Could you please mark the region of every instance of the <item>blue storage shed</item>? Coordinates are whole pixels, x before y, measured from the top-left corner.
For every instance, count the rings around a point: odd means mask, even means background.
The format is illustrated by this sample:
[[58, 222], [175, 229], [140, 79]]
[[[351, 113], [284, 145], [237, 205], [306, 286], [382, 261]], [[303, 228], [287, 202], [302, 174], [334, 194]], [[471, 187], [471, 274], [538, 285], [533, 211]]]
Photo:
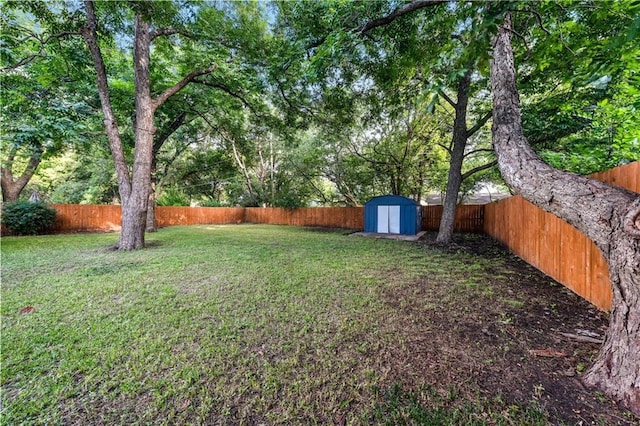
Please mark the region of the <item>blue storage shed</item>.
[[413, 200], [405, 197], [392, 195], [383, 195], [385, 196], [374, 197], [365, 204], [364, 212], [365, 218], [365, 232], [385, 233], [409, 235], [415, 235], [421, 231], [421, 206]]

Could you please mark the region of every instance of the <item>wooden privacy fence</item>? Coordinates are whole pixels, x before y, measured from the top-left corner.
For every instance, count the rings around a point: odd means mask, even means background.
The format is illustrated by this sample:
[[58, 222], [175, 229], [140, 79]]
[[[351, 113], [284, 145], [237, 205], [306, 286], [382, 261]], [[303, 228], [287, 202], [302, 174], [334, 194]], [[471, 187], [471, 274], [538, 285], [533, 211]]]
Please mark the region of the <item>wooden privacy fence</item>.
[[317, 207], [313, 208], [296, 208], [292, 209], [280, 208], [245, 208], [244, 222], [251, 223], [273, 224], [301, 226], [311, 226], [330, 227], [354, 229], [362, 229], [364, 226], [363, 207]]
[[[301, 226], [313, 226], [355, 229], [364, 229], [364, 207], [325, 207], [288, 209], [284, 208], [241, 208], [201, 207], [156, 207], [156, 219], [159, 227], [182, 225], [256, 223]], [[53, 206], [58, 213], [54, 230], [59, 233], [70, 232], [115, 231], [120, 230], [121, 218], [121, 208], [117, 205], [82, 205], [58, 204]], [[459, 232], [483, 232], [484, 209], [482, 205], [464, 205], [457, 208], [455, 230]], [[442, 206], [422, 206], [422, 226], [424, 230], [437, 230], [442, 213]]]
[[[53, 204], [57, 212], [56, 222], [53, 230], [58, 233], [73, 232], [118, 231], [121, 229], [121, 205], [87, 205], [65, 204]], [[182, 225], [211, 224], [223, 224], [242, 223], [244, 219], [244, 208], [226, 208], [204, 207], [200, 208], [182, 207], [156, 207], [156, 220], [159, 227]]]
[[[542, 210], [517, 195], [486, 205], [484, 215], [484, 232], [505, 244], [517, 255], [543, 272], [569, 288], [601, 309], [606, 310], [611, 309], [612, 293], [607, 264], [602, 255], [593, 242], [573, 227], [557, 217]], [[640, 193], [640, 162], [635, 162], [608, 171], [591, 175], [592, 178], [616, 185]]]
[[244, 208], [228, 208], [206, 207], [195, 208], [189, 207], [156, 207], [156, 222], [158, 227], [163, 227], [181, 225], [216, 224], [238, 224], [244, 222]]
[[[484, 214], [484, 205], [459, 205], [456, 210], [454, 229], [455, 232], [483, 232]], [[439, 225], [442, 216], [443, 206], [422, 206], [422, 229], [434, 231], [439, 229]]]
[[118, 205], [87, 205], [65, 204], [54, 204], [53, 207], [57, 210], [56, 221], [54, 227], [54, 231], [59, 233], [70, 232], [114, 231], [121, 230], [121, 207]]

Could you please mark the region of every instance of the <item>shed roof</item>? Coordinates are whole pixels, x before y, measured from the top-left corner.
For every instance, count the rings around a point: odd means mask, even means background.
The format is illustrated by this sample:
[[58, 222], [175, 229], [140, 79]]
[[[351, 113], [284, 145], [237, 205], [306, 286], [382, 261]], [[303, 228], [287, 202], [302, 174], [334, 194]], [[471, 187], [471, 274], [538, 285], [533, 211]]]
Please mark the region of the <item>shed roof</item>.
[[393, 195], [382, 195], [384, 196], [379, 196], [371, 198], [365, 205], [371, 204], [378, 205], [412, 205], [417, 206], [418, 204], [412, 199], [403, 196]]

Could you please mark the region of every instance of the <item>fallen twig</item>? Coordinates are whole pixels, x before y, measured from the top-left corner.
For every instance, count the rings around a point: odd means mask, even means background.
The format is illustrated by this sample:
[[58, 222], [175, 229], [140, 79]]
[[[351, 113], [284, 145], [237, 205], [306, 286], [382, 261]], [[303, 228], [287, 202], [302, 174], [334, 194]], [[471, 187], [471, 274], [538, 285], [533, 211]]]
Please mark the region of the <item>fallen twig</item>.
[[602, 344], [603, 340], [602, 339], [598, 339], [586, 336], [582, 336], [574, 334], [568, 333], [559, 333], [564, 337], [578, 342], [587, 343]]
[[553, 358], [558, 358], [565, 357], [568, 355], [563, 352], [554, 350], [554, 349], [549, 348], [547, 349], [533, 349], [529, 350], [530, 354], [542, 357]]

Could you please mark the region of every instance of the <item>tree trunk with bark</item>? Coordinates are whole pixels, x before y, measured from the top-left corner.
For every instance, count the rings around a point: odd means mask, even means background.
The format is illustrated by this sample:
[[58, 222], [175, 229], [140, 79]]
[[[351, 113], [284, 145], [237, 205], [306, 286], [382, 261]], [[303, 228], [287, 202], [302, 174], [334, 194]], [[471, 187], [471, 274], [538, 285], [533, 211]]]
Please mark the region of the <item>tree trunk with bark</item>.
[[455, 216], [459, 192], [462, 181], [462, 168], [467, 140], [467, 108], [468, 104], [471, 79], [471, 72], [469, 69], [461, 79], [458, 84], [457, 93], [457, 102], [451, 104], [455, 110], [455, 115], [450, 156], [449, 169], [445, 199], [443, 205], [443, 211], [436, 242], [442, 244], [446, 244], [450, 243], [452, 238], [455, 224]]
[[154, 38], [176, 33], [176, 30], [168, 29], [151, 31], [149, 21], [140, 13], [135, 13], [134, 56], [135, 94], [135, 147], [134, 160], [131, 175], [125, 158], [120, 134], [110, 101], [110, 97], [107, 71], [98, 41], [97, 22], [93, 0], [85, 1], [87, 23], [81, 30], [81, 34], [90, 51], [97, 75], [97, 86], [104, 116], [104, 123], [117, 173], [119, 190], [122, 206], [122, 228], [118, 245], [119, 250], [131, 250], [143, 248], [148, 204], [155, 128], [154, 119], [155, 112], [162, 104], [196, 78], [210, 73], [217, 69], [215, 65], [203, 70], [193, 71], [155, 98], [150, 97], [150, 47]]
[[119, 245], [120, 249], [129, 250], [143, 248], [146, 224], [149, 189], [150, 185], [153, 144], [153, 139], [155, 131], [154, 122], [154, 107], [150, 92], [150, 42], [149, 23], [136, 14], [135, 21], [134, 48], [133, 56], [134, 66], [135, 92], [135, 146], [134, 163], [132, 169], [131, 192], [127, 200], [123, 201], [122, 226]]
[[600, 390], [636, 414], [640, 416], [640, 197], [635, 193], [584, 177], [557, 170], [547, 165], [533, 152], [523, 134], [511, 39], [510, 17], [507, 16], [495, 39], [491, 71], [492, 88], [494, 101], [493, 120], [493, 140], [500, 170], [507, 183], [526, 199], [543, 209], [565, 220], [593, 240], [608, 263], [613, 292], [613, 304], [607, 336], [596, 360], [583, 377], [584, 383]]
[[41, 161], [41, 155], [34, 155], [29, 158], [29, 161], [25, 169], [20, 176], [16, 179], [13, 173], [13, 165], [17, 149], [13, 147], [9, 153], [9, 156], [0, 173], [0, 186], [2, 190], [2, 198], [4, 202], [18, 201], [21, 193], [34, 174]]

